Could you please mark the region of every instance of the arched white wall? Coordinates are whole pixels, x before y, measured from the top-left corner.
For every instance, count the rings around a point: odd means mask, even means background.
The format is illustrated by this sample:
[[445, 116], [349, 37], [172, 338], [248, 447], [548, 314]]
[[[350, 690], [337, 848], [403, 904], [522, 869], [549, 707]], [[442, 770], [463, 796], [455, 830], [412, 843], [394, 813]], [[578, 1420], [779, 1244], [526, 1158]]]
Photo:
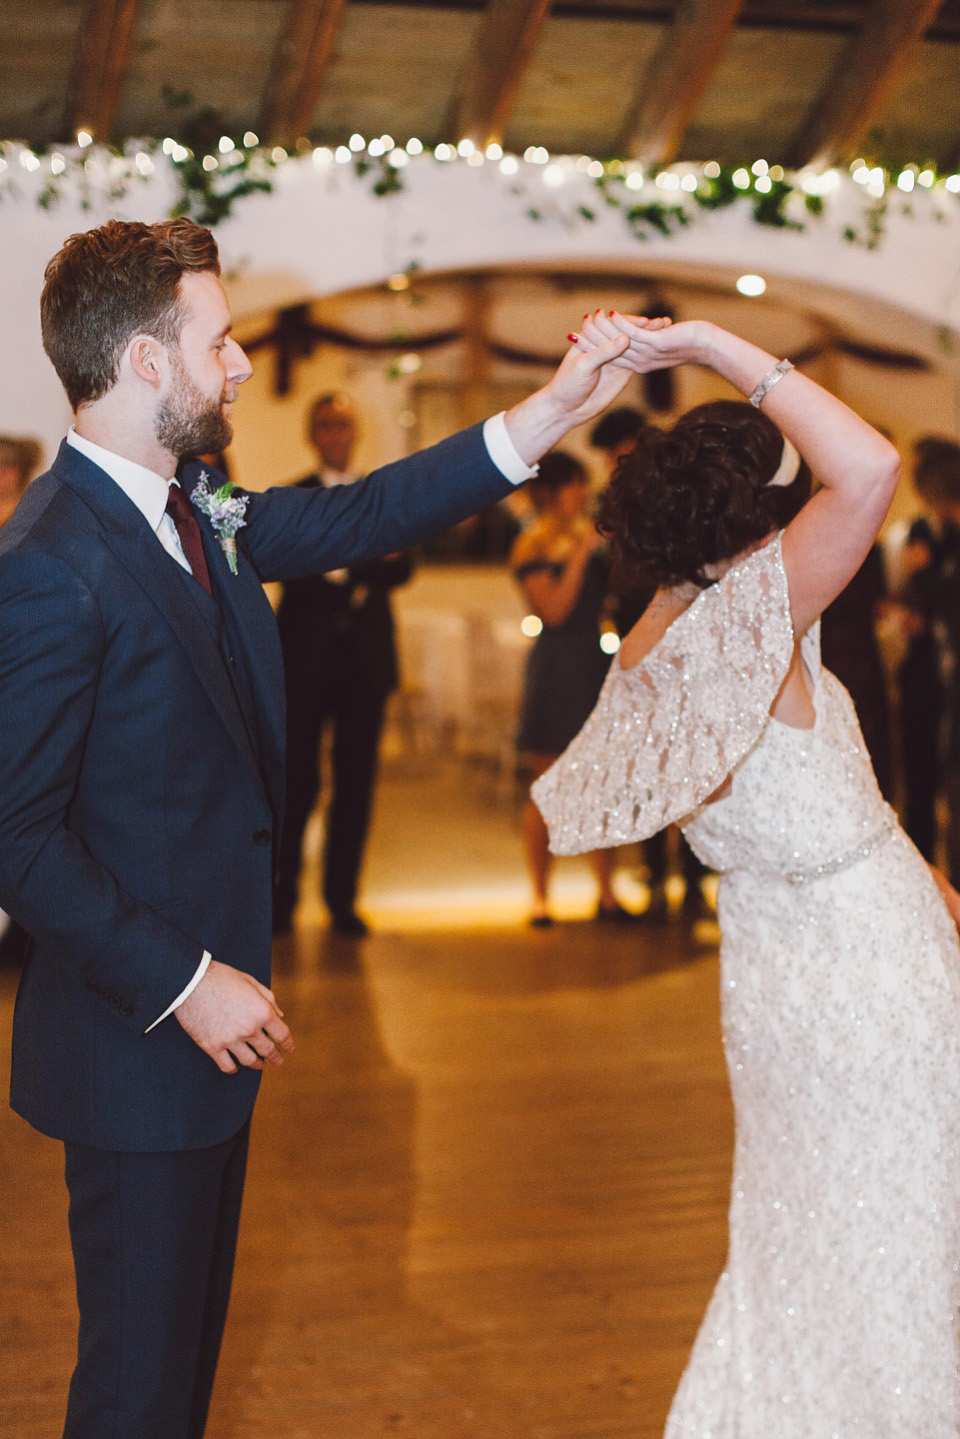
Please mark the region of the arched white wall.
[[[616, 267], [631, 275], [757, 271], [829, 308], [831, 299], [860, 318], [862, 338], [869, 338], [882, 318], [884, 343], [890, 343], [895, 311], [921, 322], [923, 332], [960, 333], [960, 200], [919, 191], [911, 200], [913, 217], [900, 214], [901, 196], [894, 197], [883, 242], [872, 252], [841, 239], [843, 224], [859, 215], [864, 194], [848, 181], [828, 200], [828, 214], [801, 233], [758, 227], [749, 217], [746, 205], [699, 217], [682, 233], [641, 243], [630, 236], [620, 215], [599, 205], [595, 223], [553, 217], [537, 224], [525, 213], [532, 203], [573, 214], [577, 200], [595, 202], [589, 182], [576, 178], [559, 190], [546, 190], [541, 167], [522, 166], [523, 193], [493, 166], [441, 165], [424, 157], [405, 168], [403, 193], [381, 199], [347, 167], [318, 168], [308, 159], [281, 168], [273, 195], [248, 197], [218, 230], [234, 310], [239, 322], [278, 306], [372, 284], [415, 261], [427, 272], [502, 265]], [[85, 210], [69, 199], [49, 213], [36, 208], [30, 198], [31, 176], [24, 176], [22, 199], [0, 202], [0, 429], [38, 434], [52, 450], [69, 420], [69, 411], [40, 345], [37, 311], [44, 265], [69, 233], [101, 222], [109, 214], [155, 221], [169, 207], [170, 181], [162, 175], [120, 202]], [[950, 370], [956, 362], [944, 351], [941, 363]]]

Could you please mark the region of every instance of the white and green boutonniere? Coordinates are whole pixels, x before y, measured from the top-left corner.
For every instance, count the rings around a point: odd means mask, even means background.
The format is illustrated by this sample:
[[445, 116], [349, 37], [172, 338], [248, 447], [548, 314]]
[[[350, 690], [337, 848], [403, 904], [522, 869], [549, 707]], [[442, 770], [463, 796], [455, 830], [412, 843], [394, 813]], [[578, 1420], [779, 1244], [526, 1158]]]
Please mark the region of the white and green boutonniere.
[[208, 517], [216, 534], [232, 574], [238, 575], [236, 536], [240, 528], [246, 525], [245, 513], [249, 502], [249, 496], [234, 496], [236, 486], [229, 480], [216, 490], [211, 490], [207, 471], [201, 471], [200, 478], [191, 495], [192, 503]]

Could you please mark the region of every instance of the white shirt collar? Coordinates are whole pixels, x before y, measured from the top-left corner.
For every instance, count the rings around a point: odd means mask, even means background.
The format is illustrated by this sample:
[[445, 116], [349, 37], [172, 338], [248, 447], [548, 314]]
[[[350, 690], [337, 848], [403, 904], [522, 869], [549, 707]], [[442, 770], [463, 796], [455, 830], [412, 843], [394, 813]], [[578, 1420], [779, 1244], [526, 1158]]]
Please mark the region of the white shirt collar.
[[153, 531], [157, 532], [165, 513], [171, 480], [164, 477], [79, 435], [72, 426], [67, 435], [67, 442], [103, 470], [121, 489], [142, 513]]
[[320, 476], [323, 486], [328, 488], [353, 483], [359, 477], [354, 471], [339, 471], [329, 467], [323, 467], [320, 472]]

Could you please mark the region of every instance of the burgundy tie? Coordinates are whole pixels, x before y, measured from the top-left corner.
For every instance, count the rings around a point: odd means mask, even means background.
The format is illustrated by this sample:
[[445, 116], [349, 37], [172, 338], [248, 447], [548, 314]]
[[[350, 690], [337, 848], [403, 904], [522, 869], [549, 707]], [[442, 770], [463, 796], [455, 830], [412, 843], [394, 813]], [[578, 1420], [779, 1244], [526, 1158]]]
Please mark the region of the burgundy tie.
[[189, 500], [177, 483], [171, 483], [168, 492], [166, 511], [172, 518], [176, 528], [184, 555], [192, 570], [194, 578], [202, 585], [208, 595], [213, 595], [199, 527]]

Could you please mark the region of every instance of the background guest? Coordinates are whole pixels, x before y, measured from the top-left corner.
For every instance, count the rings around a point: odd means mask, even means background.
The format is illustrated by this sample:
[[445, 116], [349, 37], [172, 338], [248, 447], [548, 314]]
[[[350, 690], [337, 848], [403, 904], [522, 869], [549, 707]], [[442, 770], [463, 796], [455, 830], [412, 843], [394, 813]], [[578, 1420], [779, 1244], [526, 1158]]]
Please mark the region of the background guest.
[[[687, 917], [693, 919], [712, 917], [712, 912], [704, 897], [701, 883], [708, 872], [687, 844], [678, 828], [674, 826], [658, 832], [643, 842], [641, 847], [651, 897], [642, 917], [651, 920], [667, 918], [669, 909], [666, 886], [669, 873], [669, 837], [673, 832], [685, 880], [683, 908]], [[613, 409], [599, 419], [591, 431], [589, 444], [604, 455], [608, 480], [612, 478], [620, 459], [631, 452], [647, 422], [645, 414], [636, 407], [622, 406]], [[651, 585], [638, 586], [635, 581], [629, 590], [615, 595], [611, 602], [611, 614], [620, 638], [628, 634], [652, 600], [656, 587]]]
[[10, 519], [33, 474], [38, 470], [42, 456], [42, 448], [38, 441], [31, 438], [0, 435], [0, 528]]
[[[326, 816], [321, 893], [336, 931], [362, 938], [369, 925], [356, 911], [357, 889], [370, 818], [386, 701], [399, 677], [389, 590], [409, 580], [413, 565], [409, 554], [403, 553], [285, 584], [277, 616], [284, 659], [287, 706], [287, 806], [279, 853], [274, 905], [274, 933], [288, 932], [296, 900], [304, 831], [320, 790], [320, 742], [326, 726], [332, 731], [332, 793]], [[359, 477], [350, 465], [359, 430], [352, 400], [344, 394], [328, 393], [315, 400], [308, 414], [308, 437], [319, 458], [318, 470], [298, 483], [305, 488], [350, 484]]]
[[914, 575], [913, 590], [917, 606], [928, 604], [927, 630], [932, 632], [943, 693], [943, 719], [940, 729], [940, 787], [946, 802], [946, 859], [951, 882], [960, 881], [960, 447], [951, 441], [928, 440], [917, 446], [917, 488], [933, 509], [939, 532], [933, 534], [931, 561]]
[[[544, 625], [528, 656], [517, 745], [533, 779], [543, 773], [579, 731], [595, 704], [611, 661], [600, 647], [600, 624], [607, 590], [608, 568], [601, 539], [587, 513], [589, 492], [587, 471], [574, 456], [555, 450], [540, 462], [539, 474], [527, 485], [537, 516], [530, 528], [517, 538], [510, 557], [511, 569], [527, 603]], [[546, 896], [551, 863], [546, 827], [538, 809], [528, 797], [522, 819], [526, 856], [534, 896], [529, 923], [539, 928], [552, 923]], [[589, 856], [598, 886], [597, 919], [633, 919], [619, 904], [611, 886], [616, 852], [598, 849]]]
[[906, 651], [898, 672], [901, 757], [904, 789], [904, 827], [925, 858], [934, 861], [937, 838], [936, 800], [942, 784], [945, 675], [951, 663], [950, 626], [943, 623], [943, 611], [948, 595], [943, 592], [942, 572], [956, 543], [944, 518], [953, 496], [960, 496], [960, 447], [948, 439], [927, 435], [914, 446], [914, 486], [925, 509], [909, 525], [893, 567], [899, 577], [896, 586], [906, 637]]
[[821, 621], [821, 652], [824, 665], [841, 680], [853, 699], [863, 736], [880, 790], [889, 801], [893, 798], [892, 781], [891, 717], [885, 670], [877, 638], [876, 625], [884, 606], [887, 594], [882, 550], [878, 543], [872, 547], [860, 569], [845, 589], [823, 613]]
[[[10, 519], [32, 476], [39, 467], [42, 455], [40, 443], [32, 439], [0, 435], [0, 528]], [[27, 940], [26, 932], [0, 909], [0, 964], [19, 964], [23, 957]]]

